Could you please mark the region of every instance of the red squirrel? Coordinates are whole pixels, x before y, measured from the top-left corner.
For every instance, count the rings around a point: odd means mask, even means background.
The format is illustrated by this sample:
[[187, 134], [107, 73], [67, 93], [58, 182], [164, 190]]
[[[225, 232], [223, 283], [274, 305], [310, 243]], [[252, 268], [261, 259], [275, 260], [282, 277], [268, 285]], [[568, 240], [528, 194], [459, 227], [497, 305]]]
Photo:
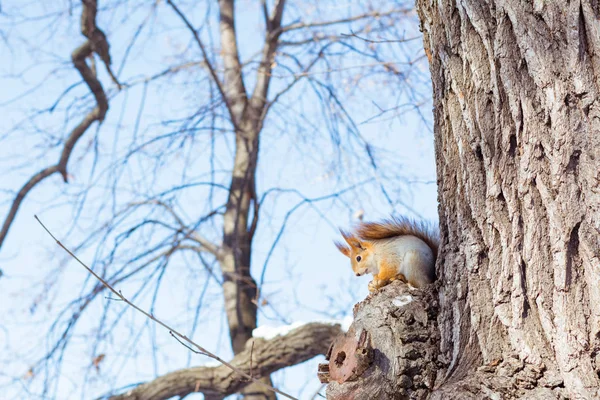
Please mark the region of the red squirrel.
[[395, 280], [401, 280], [416, 288], [420, 288], [435, 281], [435, 265], [439, 244], [438, 235], [430, 229], [427, 225], [404, 218], [393, 218], [380, 222], [362, 222], [355, 228], [354, 233], [348, 233], [340, 229], [341, 234], [349, 247], [339, 242], [334, 242], [340, 252], [350, 258], [353, 271], [359, 276], [369, 273], [373, 274], [373, 279], [369, 284], [369, 291], [373, 292]]

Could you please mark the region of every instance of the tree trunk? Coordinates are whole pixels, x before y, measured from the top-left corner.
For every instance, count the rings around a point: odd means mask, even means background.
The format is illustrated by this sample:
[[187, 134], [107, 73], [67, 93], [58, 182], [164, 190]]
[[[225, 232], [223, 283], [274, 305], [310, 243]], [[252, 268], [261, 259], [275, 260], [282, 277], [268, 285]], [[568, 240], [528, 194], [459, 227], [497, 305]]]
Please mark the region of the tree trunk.
[[[417, 0], [417, 5], [432, 76], [441, 243], [437, 266], [439, 315], [437, 319], [440, 338], [437, 377], [430, 393], [414, 390], [381, 395], [380, 399], [410, 398], [463, 399], [468, 398], [591, 399], [600, 397], [600, 109], [600, 3], [596, 1], [553, 1], [491, 0]], [[374, 348], [383, 354], [353, 382], [344, 383], [346, 398], [360, 399], [371, 374], [385, 374], [385, 364], [398, 363], [396, 353], [407, 350], [400, 344], [393, 349]], [[335, 398], [341, 388], [335, 382], [328, 386], [328, 397]], [[333, 369], [337, 355], [334, 351], [326, 368]], [[374, 309], [384, 307], [379, 300], [369, 306]]]
[[252, 337], [252, 332], [256, 327], [256, 300], [257, 288], [256, 283], [250, 274], [250, 269], [252, 238], [252, 233], [248, 231], [250, 206], [254, 198], [255, 188], [254, 180], [258, 151], [258, 134], [252, 130], [236, 133], [236, 148], [232, 179], [229, 191], [229, 196], [224, 217], [224, 231], [222, 251], [220, 259], [220, 264], [224, 279], [223, 287], [225, 306], [233, 351], [235, 355], [243, 350], [248, 339]]
[[[442, 1], [418, 0], [418, 7], [433, 83], [436, 157], [437, 161], [440, 225], [442, 243], [438, 272], [441, 281], [439, 326], [441, 333], [440, 353], [449, 366], [438, 375], [439, 398], [460, 397], [474, 391], [501, 398], [528, 396], [582, 398], [600, 397], [600, 168], [600, 103], [598, 93], [600, 86], [600, 4], [596, 1], [561, 2], [508, 0], [483, 2], [478, 0]], [[479, 388], [464, 383], [479, 379]], [[472, 374], [481, 365], [480, 372], [481, 378]]]
[[[270, 16], [266, 14], [267, 36], [263, 50], [262, 58], [252, 96], [248, 98], [244, 81], [236, 36], [234, 0], [219, 0], [221, 41], [224, 70], [224, 86], [222, 95], [227, 105], [236, 135], [236, 147], [229, 195], [224, 216], [223, 245], [219, 260], [224, 279], [223, 287], [225, 307], [233, 351], [236, 355], [243, 351], [257, 324], [257, 312], [258, 288], [250, 272], [251, 253], [253, 236], [258, 223], [258, 218], [255, 180], [258, 158], [260, 135], [263, 119], [267, 112], [266, 103], [271, 77], [271, 70], [279, 39], [281, 22], [286, 0], [277, 1]], [[251, 384], [243, 390], [244, 400], [276, 400], [275, 394], [259, 385]], [[269, 376], [262, 378], [263, 383], [273, 386]], [[255, 214], [250, 218], [251, 205]]]
[[[245, 349], [247, 341], [252, 338], [252, 332], [257, 326], [257, 285], [250, 273], [251, 252], [254, 226], [249, 228], [249, 215], [252, 202], [255, 201], [255, 178], [257, 163], [259, 143], [258, 131], [248, 123], [244, 123], [243, 130], [236, 132], [236, 149], [232, 180], [229, 191], [229, 196], [224, 217], [224, 231], [222, 251], [220, 259], [220, 264], [224, 279], [223, 288], [225, 308], [233, 351], [237, 355]], [[256, 384], [250, 384], [243, 392], [245, 400], [276, 400], [275, 394]], [[262, 379], [263, 383], [272, 386], [271, 378], [267, 376]], [[252, 226], [258, 221], [254, 220]]]

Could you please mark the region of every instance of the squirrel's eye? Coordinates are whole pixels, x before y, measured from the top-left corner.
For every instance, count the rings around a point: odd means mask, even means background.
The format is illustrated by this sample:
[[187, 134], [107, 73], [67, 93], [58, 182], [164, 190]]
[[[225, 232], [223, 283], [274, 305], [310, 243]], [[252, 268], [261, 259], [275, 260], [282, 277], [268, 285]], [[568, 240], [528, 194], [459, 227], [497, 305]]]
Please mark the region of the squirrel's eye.
[[362, 256], [357, 256], [356, 259], [357, 262], [360, 262], [362, 258], [360, 257]]

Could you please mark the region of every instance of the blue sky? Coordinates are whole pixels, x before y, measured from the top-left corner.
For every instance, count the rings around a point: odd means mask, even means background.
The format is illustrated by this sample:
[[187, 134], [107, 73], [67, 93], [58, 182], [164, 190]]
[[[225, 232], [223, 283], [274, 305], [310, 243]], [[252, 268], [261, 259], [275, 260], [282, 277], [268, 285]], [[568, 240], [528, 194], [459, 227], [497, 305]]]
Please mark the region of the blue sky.
[[[355, 131], [325, 122], [334, 120], [307, 85], [291, 91], [270, 114], [263, 132], [257, 183], [259, 195], [275, 188], [296, 189], [294, 193], [271, 191], [261, 210], [261, 221], [254, 242], [252, 265], [255, 278], [267, 264], [263, 293], [269, 304], [259, 311], [259, 324], [280, 325], [290, 322], [344, 317], [367, 292], [368, 277], [354, 278], [347, 261], [333, 246], [338, 226], [349, 227], [357, 211], [364, 210], [366, 220], [386, 217], [391, 211], [437, 220], [435, 173], [429, 102], [420, 108], [422, 115], [410, 111], [399, 116], [390, 111], [371, 121], [381, 110], [410, 102], [407, 87], [428, 95], [426, 59], [415, 64], [404, 82], [379, 76], [361, 77], [366, 60], [350, 55], [336, 60], [340, 72], [332, 75], [364, 141], [375, 147], [380, 170], [370, 168]], [[129, 203], [187, 182], [205, 182], [212, 164], [216, 181], [227, 183], [232, 139], [223, 133], [211, 148], [209, 135], [200, 129], [184, 139], [155, 141], [123, 164], [124, 157], [147, 140], [172, 132], [177, 121], [204, 106], [209, 95], [206, 75], [198, 66], [148, 85], [139, 84], [119, 94], [109, 80], [102, 65], [98, 64], [99, 77], [110, 94], [110, 109], [101, 127], [94, 125], [79, 142], [68, 166], [73, 180], [67, 186], [55, 175], [34, 189], [26, 199], [0, 253], [0, 313], [5, 316], [0, 324], [0, 388], [14, 399], [40, 392], [44, 370], [36, 369], [34, 379], [23, 379], [27, 371], [56, 341], [61, 330], [50, 330], [62, 309], [74, 310], [73, 300], [89, 291], [96, 283], [54, 244], [32, 217], [36, 213], [65, 244], [73, 248]], [[79, 8], [65, 14], [69, 1], [51, 3], [4, 2], [0, 21], [6, 41], [1, 44], [0, 90], [0, 165], [5, 177], [0, 185], [0, 215], [5, 216], [15, 191], [34, 173], [57, 160], [61, 140], [92, 104], [82, 84], [60, 97], [66, 88], [81, 81], [70, 63], [70, 51], [83, 42], [79, 29]], [[191, 354], [164, 331], [114, 303], [104, 317], [104, 305], [112, 300], [101, 297], [92, 302], [81, 317], [62, 359], [59, 378], [50, 381], [57, 398], [87, 398], [105, 393], [107, 389], [147, 380], [172, 370], [211, 361]], [[118, 287], [129, 297], [149, 283], [135, 301], [190, 336], [225, 358], [231, 356], [219, 288], [193, 257], [184, 254], [171, 260], [156, 295], [152, 284], [158, 275], [150, 271]], [[164, 3], [154, 15], [142, 1], [127, 2], [113, 9], [113, 1], [99, 12], [98, 24], [109, 38], [114, 66], [122, 80], [135, 83], [180, 62], [201, 60], [188, 32]], [[94, 268], [118, 268], [136, 253], [158, 240], [149, 234], [126, 243], [108, 264], [101, 263], [110, 252], [116, 234], [93, 238], [77, 253]], [[239, 0], [238, 34], [242, 60], [248, 59], [260, 48], [262, 23], [257, 1]], [[302, 398], [310, 397], [319, 386], [316, 376], [317, 359], [273, 375], [278, 386]], [[175, 192], [173, 202], [191, 224], [223, 199], [225, 194], [216, 189], [211, 200], [207, 189], [200, 186]], [[296, 2], [283, 19], [288, 24], [301, 16], [311, 21], [347, 15], [361, 7], [360, 3], [324, 1], [315, 6]], [[417, 40], [406, 46], [388, 44], [381, 52], [402, 71], [408, 61], [421, 57], [421, 43]], [[286, 81], [286, 57], [280, 54], [271, 93], [276, 92]], [[211, 48], [218, 47], [214, 21], [202, 29], [202, 37]], [[191, 21], [201, 21], [207, 10], [181, 2]], [[367, 182], [335, 199], [304, 203], [303, 198], [316, 199], [362, 183]], [[401, 32], [419, 36], [415, 14], [411, 14]], [[107, 354], [98, 372], [90, 367], [92, 358], [101, 353]], [[121, 229], [149, 214], [143, 209], [132, 214]], [[219, 225], [202, 227], [204, 235], [218, 239]], [[149, 21], [128, 52], [128, 47], [140, 22]], [[148, 155], [163, 149], [168, 155], [157, 161]], [[60, 99], [54, 112], [36, 113]], [[339, 24], [334, 32], [350, 32], [354, 27]], [[377, 1], [374, 6], [389, 10], [391, 2]], [[192, 318], [204, 293], [194, 330]], [[122, 313], [122, 318], [107, 331], [106, 325]], [[24, 16], [41, 16], [25, 23]], [[315, 75], [327, 72], [316, 68]], [[385, 183], [386, 195], [379, 189]]]

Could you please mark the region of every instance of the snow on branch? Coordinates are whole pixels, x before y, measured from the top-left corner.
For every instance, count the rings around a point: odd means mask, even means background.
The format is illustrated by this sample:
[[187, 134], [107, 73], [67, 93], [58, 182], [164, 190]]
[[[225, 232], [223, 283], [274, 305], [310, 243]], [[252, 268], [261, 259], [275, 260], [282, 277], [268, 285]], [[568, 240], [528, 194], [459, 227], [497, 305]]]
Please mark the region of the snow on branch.
[[343, 332], [346, 332], [352, 323], [353, 320], [351, 316], [346, 316], [345, 318], [341, 319], [322, 320], [307, 322], [299, 321], [286, 325], [275, 327], [267, 325], [263, 325], [253, 330], [253, 338], [261, 338], [267, 340], [273, 339], [278, 336], [286, 335], [292, 331], [309, 324], [318, 323], [324, 325], [329, 325], [331, 326], [340, 325]]

